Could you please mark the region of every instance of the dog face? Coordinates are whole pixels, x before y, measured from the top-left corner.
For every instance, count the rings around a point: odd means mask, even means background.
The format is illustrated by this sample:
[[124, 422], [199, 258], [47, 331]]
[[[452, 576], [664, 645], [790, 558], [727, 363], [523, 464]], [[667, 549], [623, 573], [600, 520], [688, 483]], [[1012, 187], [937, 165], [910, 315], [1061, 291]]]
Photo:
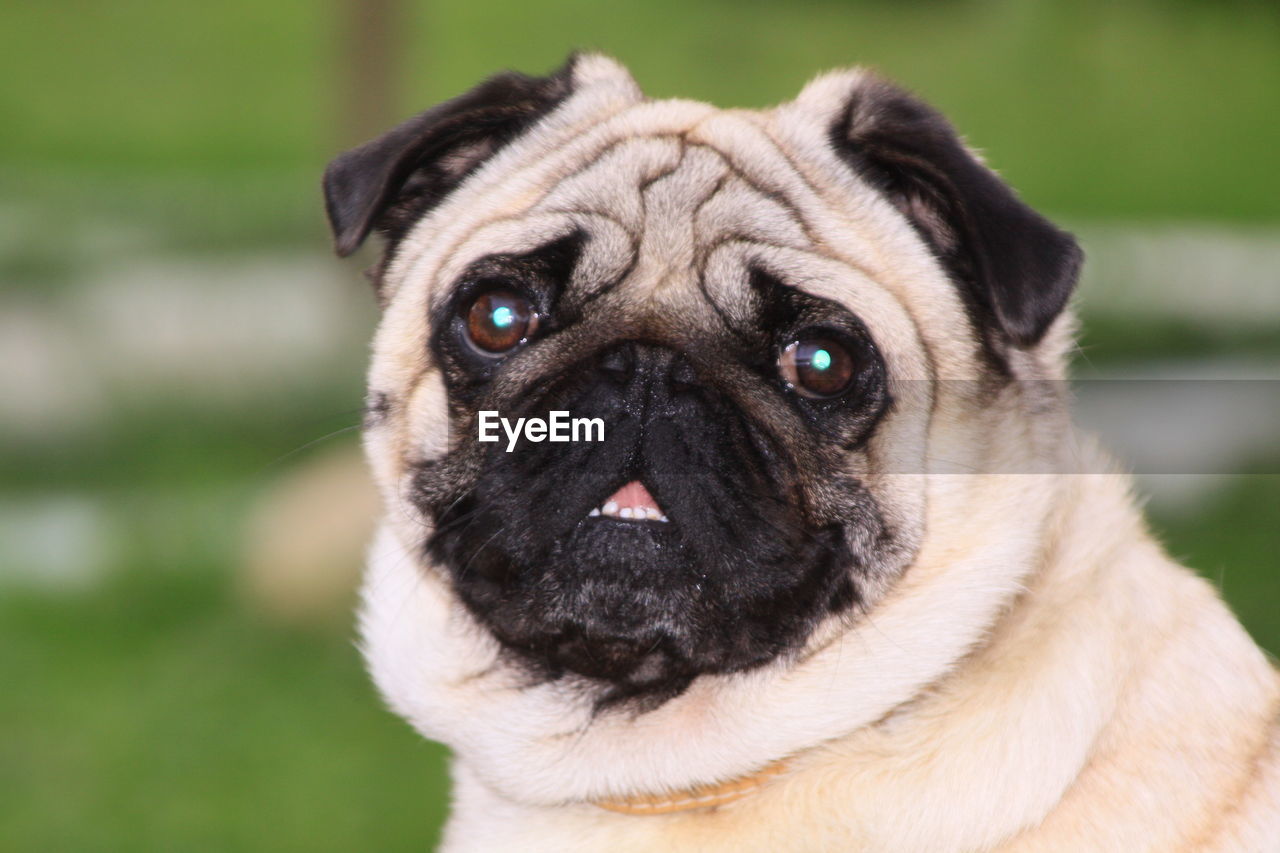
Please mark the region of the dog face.
[[[793, 103], [766, 113], [723, 112], [692, 102], [647, 102], [621, 68], [600, 57], [581, 57], [548, 78], [499, 77], [336, 159], [325, 176], [328, 208], [340, 253], [350, 253], [374, 230], [386, 237], [386, 253], [374, 276], [385, 310], [371, 369], [367, 446], [397, 536], [499, 646], [503, 662], [539, 680], [575, 684], [602, 703], [670, 700], [699, 676], [729, 674], [796, 659], [875, 606], [912, 563], [938, 510], [925, 479], [941, 446], [959, 466], [988, 464], [1003, 434], [1026, 423], [1014, 379], [1041, 378], [1040, 344], [1068, 297], [1080, 258], [1074, 242], [1026, 207], [963, 147], [938, 114], [885, 83], [857, 74], [819, 79]], [[496, 412], [511, 422], [556, 411], [602, 423], [603, 441], [480, 442], [481, 412]], [[958, 512], [964, 498], [953, 491], [945, 500]]]

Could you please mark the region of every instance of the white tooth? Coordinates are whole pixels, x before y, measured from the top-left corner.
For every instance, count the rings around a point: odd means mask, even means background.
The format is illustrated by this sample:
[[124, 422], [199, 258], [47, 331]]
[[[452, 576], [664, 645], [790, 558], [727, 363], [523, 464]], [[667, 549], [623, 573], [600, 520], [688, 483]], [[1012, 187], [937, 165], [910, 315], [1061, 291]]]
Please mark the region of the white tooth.
[[588, 517], [595, 517], [601, 515], [601, 510], [598, 508], [594, 508], [589, 512]]
[[662, 517], [662, 513], [655, 508], [650, 507], [645, 510], [645, 513], [648, 520], [660, 520]]
[[669, 522], [668, 518], [665, 514], [661, 514], [659, 520], [664, 523]]
[[619, 512], [619, 517], [626, 519], [631, 519], [633, 516], [633, 512], [632, 508], [628, 507], [623, 507]]
[[602, 514], [606, 516], [615, 517], [618, 515], [619, 507], [617, 502], [611, 500], [605, 503], [601, 509]]

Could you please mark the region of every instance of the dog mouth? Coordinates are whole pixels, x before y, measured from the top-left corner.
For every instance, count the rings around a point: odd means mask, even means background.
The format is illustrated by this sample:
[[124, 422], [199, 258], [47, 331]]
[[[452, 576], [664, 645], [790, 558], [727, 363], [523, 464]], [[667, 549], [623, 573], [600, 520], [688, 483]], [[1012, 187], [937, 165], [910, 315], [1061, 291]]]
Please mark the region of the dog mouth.
[[[661, 425], [630, 443], [625, 424], [616, 431], [616, 445], [593, 449], [603, 457], [500, 456], [468, 492], [428, 508], [435, 528], [426, 546], [433, 561], [447, 569], [460, 600], [535, 681], [582, 677], [601, 707], [631, 699], [658, 702], [678, 694], [698, 676], [749, 670], [801, 646], [815, 624], [827, 614], [846, 610], [857, 597], [844, 529], [837, 524], [813, 525], [780, 480], [747, 466], [735, 470], [715, 454], [695, 455]], [[417, 477], [427, 482], [435, 472], [424, 465]]]
[[623, 485], [596, 507], [590, 510], [587, 517], [633, 522], [648, 522], [669, 523], [669, 519], [664, 510], [645, 485], [639, 480], [633, 480]]

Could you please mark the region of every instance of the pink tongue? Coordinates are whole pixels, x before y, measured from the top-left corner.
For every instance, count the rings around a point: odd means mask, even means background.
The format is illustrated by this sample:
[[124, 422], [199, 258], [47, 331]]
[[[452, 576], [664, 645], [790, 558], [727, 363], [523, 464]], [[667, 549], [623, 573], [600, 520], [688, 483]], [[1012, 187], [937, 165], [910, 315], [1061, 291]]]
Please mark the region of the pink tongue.
[[637, 480], [626, 484], [605, 501], [612, 501], [617, 503], [619, 507], [644, 508], [652, 509], [662, 512], [657, 502], [642, 483]]

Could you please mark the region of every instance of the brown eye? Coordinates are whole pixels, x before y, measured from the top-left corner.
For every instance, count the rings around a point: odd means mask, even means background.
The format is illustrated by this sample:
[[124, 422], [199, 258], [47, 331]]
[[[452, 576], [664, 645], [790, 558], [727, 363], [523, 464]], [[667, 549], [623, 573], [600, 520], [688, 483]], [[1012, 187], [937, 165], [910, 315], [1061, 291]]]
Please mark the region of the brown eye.
[[800, 337], [784, 348], [779, 359], [779, 368], [783, 377], [796, 392], [809, 398], [829, 398], [838, 396], [849, 389], [855, 374], [855, 363], [846, 346], [831, 338], [816, 335]]
[[536, 330], [538, 318], [530, 302], [512, 290], [506, 289], [495, 289], [484, 292], [475, 299], [465, 313], [467, 339], [475, 347], [485, 354], [500, 354], [508, 352], [526, 340]]

